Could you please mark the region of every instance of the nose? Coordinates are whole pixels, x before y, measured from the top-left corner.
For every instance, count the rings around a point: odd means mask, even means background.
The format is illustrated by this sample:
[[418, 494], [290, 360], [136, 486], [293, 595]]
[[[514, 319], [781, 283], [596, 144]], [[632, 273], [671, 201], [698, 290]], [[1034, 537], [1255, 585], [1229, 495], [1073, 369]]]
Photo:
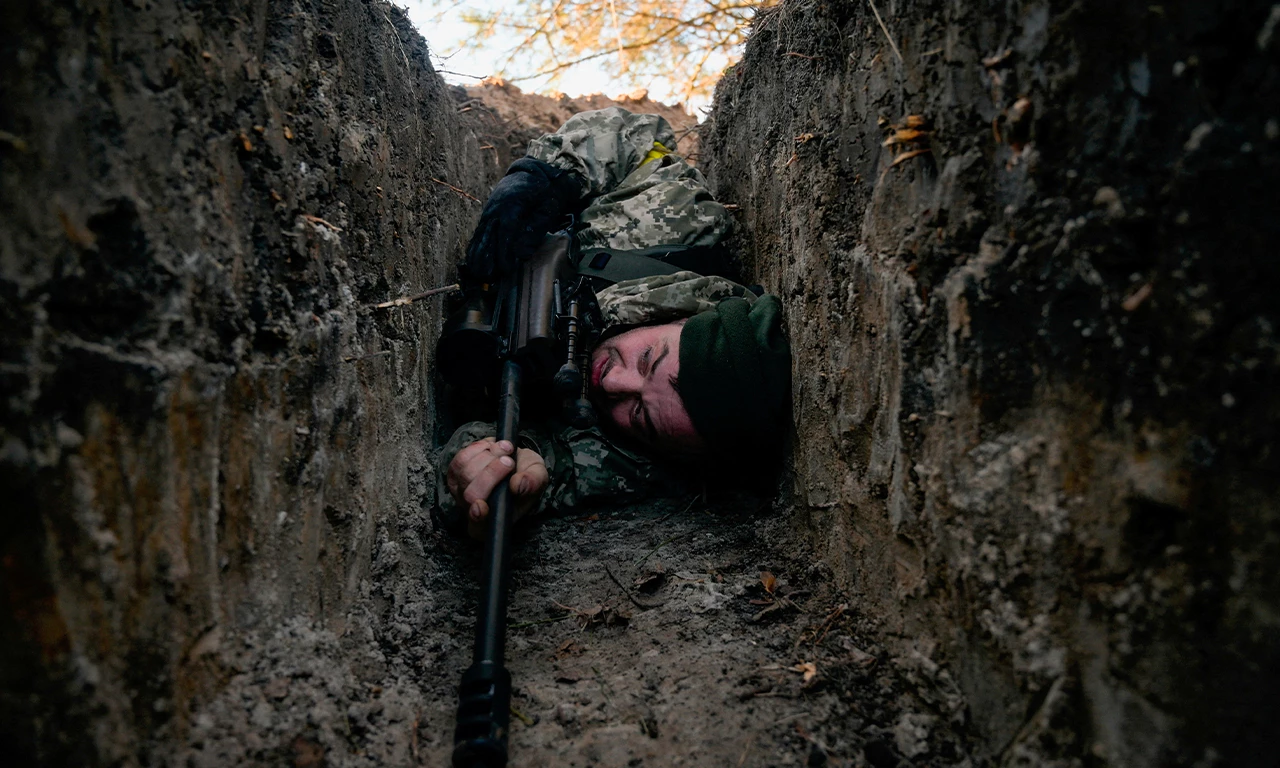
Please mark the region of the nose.
[[607, 395], [618, 396], [634, 395], [639, 393], [643, 379], [636, 370], [623, 364], [619, 361], [610, 367], [600, 382], [600, 387]]

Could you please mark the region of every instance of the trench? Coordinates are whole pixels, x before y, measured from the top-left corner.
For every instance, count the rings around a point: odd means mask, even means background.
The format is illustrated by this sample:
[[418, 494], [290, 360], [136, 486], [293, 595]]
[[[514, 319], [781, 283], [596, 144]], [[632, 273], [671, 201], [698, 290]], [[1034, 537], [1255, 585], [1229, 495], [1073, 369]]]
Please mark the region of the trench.
[[[508, 638], [513, 694], [512, 766], [1268, 765], [1272, 759], [1278, 667], [1275, 414], [1279, 359], [1269, 246], [1280, 234], [1268, 203], [1280, 160], [1280, 12], [1263, 2], [1213, 2], [1201, 6], [968, 2], [911, 4], [790, 0], [758, 16], [742, 62], [727, 72], [698, 135], [698, 165], [738, 218], [733, 243], [745, 277], [783, 298], [796, 360], [788, 466], [772, 493], [712, 491], [537, 520], [519, 531]], [[379, 0], [25, 2], [0, 10], [0, 476], [8, 503], [0, 521], [0, 732], [13, 765], [447, 765], [458, 677], [469, 662], [479, 552], [432, 522], [434, 449], [444, 438], [431, 355], [443, 320], [437, 299], [381, 310], [375, 304], [449, 283], [488, 189], [540, 130], [442, 82], [404, 12]]]

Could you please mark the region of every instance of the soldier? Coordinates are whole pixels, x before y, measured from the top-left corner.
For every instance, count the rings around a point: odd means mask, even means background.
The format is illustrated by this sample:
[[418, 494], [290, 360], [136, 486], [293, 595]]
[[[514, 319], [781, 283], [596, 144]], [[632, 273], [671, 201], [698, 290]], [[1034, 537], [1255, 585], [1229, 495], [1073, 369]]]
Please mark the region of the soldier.
[[657, 115], [637, 115], [616, 107], [574, 115], [558, 131], [535, 140], [491, 193], [469, 247], [465, 272], [478, 281], [514, 267], [567, 213], [577, 213], [582, 227], [575, 235], [582, 254], [580, 271], [610, 285], [596, 294], [606, 326], [590, 356], [589, 390], [602, 426], [583, 430], [552, 422], [523, 429], [519, 446], [493, 440], [494, 425], [473, 421], [458, 428], [439, 454], [437, 496], [446, 521], [466, 522], [472, 537], [481, 537], [492, 488], [509, 477], [518, 516], [545, 507], [563, 509], [598, 499], [625, 500], [683, 492], [683, 474], [672, 465], [758, 470], [777, 460], [790, 418], [790, 353], [777, 296], [759, 295], [716, 273], [725, 270], [721, 242], [732, 226], [728, 211], [711, 197], [702, 174], [670, 151], [676, 140], [668, 123]]

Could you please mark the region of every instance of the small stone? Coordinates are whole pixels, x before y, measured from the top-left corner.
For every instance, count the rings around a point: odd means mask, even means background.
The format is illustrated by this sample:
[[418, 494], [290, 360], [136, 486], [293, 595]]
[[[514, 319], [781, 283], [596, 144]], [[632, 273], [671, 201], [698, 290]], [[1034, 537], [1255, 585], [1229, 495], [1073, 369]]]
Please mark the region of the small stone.
[[1193, 129], [1184, 145], [1184, 149], [1189, 152], [1193, 152], [1199, 149], [1203, 142], [1213, 130], [1213, 124], [1206, 122], [1199, 124]]
[[56, 426], [56, 437], [59, 443], [63, 448], [72, 449], [79, 447], [84, 441], [83, 436], [74, 429], [60, 422]]
[[1236, 399], [1230, 392], [1222, 394], [1221, 401], [1224, 408], [1232, 408], [1236, 403]]
[[562, 725], [568, 725], [576, 721], [577, 717], [577, 710], [571, 703], [565, 702], [558, 705], [555, 712], [555, 719]]
[[1125, 211], [1123, 204], [1117, 191], [1113, 187], [1105, 186], [1098, 189], [1093, 199], [1093, 205], [1099, 207], [1105, 207], [1107, 216], [1111, 218], [1117, 218], [1123, 216]]
[[285, 698], [287, 696], [289, 687], [289, 679], [282, 677], [278, 677], [267, 683], [263, 690], [264, 694], [271, 699], [278, 700]]

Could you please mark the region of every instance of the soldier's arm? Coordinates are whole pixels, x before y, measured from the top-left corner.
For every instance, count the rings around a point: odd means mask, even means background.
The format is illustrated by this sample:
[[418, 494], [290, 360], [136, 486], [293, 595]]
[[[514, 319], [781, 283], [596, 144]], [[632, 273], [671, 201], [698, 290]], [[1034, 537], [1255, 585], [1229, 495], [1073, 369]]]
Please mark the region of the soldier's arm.
[[583, 186], [583, 197], [607, 193], [655, 153], [674, 150], [676, 141], [672, 128], [664, 118], [649, 114], [632, 114], [620, 108], [612, 108], [581, 113], [572, 117], [556, 132], [534, 140], [528, 145], [527, 156], [574, 173]]
[[583, 430], [563, 428], [555, 431], [541, 433], [540, 451], [546, 460], [550, 483], [542, 501], [541, 509], [567, 510], [606, 501], [615, 503], [677, 495], [686, 492], [686, 485], [670, 470], [640, 453], [623, 448], [606, 439], [598, 429]]
[[[587, 504], [605, 501], [615, 502], [678, 495], [685, 491], [685, 486], [671, 471], [640, 454], [614, 445], [597, 430], [553, 429], [535, 427], [521, 430], [519, 447], [534, 450], [543, 457], [550, 480], [533, 512], [540, 513], [548, 509], [571, 510]], [[472, 422], [459, 427], [437, 456], [436, 500], [446, 524], [459, 530], [466, 524], [466, 511], [455, 499], [448, 486], [448, 467], [461, 450], [472, 444], [492, 437], [495, 433], [493, 423]]]

